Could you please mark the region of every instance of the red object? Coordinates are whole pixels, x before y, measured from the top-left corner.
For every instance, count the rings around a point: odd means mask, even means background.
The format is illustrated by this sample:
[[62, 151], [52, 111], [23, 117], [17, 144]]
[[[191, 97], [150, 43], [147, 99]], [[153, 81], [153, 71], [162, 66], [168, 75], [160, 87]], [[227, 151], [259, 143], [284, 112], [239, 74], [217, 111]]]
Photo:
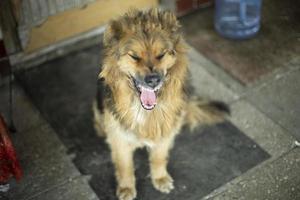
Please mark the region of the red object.
[[0, 38], [0, 58], [7, 56], [7, 52], [6, 52], [3, 40]]
[[2, 116], [0, 114], [0, 183], [4, 183], [8, 181], [10, 177], [15, 177], [17, 181], [18, 179], [19, 181], [22, 176], [22, 171], [15, 152], [14, 148], [10, 139], [8, 135], [8, 129]]
[[176, 0], [176, 12], [177, 16], [182, 16], [200, 8], [204, 8], [209, 6], [213, 4], [213, 0]]
[[6, 52], [3, 40], [0, 37], [0, 77], [1, 75], [3, 76], [7, 75], [9, 71], [9, 60], [7, 59], [3, 59], [7, 56], [7, 52]]

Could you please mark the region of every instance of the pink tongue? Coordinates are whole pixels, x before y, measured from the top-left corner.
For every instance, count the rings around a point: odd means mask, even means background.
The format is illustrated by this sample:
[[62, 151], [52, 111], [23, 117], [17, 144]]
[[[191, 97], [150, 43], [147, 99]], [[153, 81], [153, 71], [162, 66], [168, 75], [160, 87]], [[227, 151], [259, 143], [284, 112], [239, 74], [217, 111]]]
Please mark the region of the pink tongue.
[[156, 105], [156, 96], [154, 91], [148, 90], [142, 87], [141, 90], [141, 92], [140, 99], [143, 105], [149, 107], [154, 107], [152, 106]]

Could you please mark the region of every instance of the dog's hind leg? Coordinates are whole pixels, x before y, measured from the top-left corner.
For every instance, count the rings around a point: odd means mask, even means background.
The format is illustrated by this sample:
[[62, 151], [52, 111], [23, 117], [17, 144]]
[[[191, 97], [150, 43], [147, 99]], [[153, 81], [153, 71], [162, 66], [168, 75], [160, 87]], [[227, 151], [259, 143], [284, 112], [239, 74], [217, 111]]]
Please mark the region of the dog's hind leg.
[[160, 191], [165, 193], [169, 193], [172, 189], [174, 189], [173, 183], [173, 179], [172, 178], [167, 171], [167, 167], [169, 151], [173, 144], [173, 137], [163, 139], [158, 143], [153, 146], [150, 150], [150, 158], [151, 176], [152, 182], [155, 188]]

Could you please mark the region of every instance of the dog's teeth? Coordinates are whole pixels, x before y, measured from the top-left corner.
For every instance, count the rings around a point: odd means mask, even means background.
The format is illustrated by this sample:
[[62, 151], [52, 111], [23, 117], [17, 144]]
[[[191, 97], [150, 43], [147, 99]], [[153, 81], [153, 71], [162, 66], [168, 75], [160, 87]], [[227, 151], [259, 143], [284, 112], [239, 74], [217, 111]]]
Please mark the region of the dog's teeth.
[[145, 90], [152, 92], [153, 90], [149, 88], [148, 88]]

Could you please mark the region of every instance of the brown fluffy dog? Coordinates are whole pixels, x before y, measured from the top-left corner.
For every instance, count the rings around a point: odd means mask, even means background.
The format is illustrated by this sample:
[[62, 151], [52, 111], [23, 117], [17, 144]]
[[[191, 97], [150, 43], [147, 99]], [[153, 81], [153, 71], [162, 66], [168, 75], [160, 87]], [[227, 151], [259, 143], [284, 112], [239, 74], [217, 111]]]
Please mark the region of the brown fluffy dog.
[[120, 200], [130, 200], [136, 197], [133, 155], [136, 148], [147, 146], [149, 150], [149, 156], [152, 184], [158, 191], [169, 193], [174, 187], [172, 178], [167, 171], [168, 153], [176, 136], [184, 124], [188, 124], [193, 127], [200, 123], [209, 123], [221, 121], [228, 110], [224, 103], [204, 101], [191, 95], [189, 81], [188, 65], [186, 55], [186, 45], [179, 31], [180, 26], [173, 13], [152, 9], [147, 11], [132, 10], [117, 20], [111, 21], [104, 34], [104, 41], [105, 53], [102, 70], [99, 76], [99, 91], [97, 101], [94, 106], [95, 127], [99, 133], [106, 136], [106, 140], [110, 147], [113, 162], [115, 166], [117, 184], [117, 195]]

